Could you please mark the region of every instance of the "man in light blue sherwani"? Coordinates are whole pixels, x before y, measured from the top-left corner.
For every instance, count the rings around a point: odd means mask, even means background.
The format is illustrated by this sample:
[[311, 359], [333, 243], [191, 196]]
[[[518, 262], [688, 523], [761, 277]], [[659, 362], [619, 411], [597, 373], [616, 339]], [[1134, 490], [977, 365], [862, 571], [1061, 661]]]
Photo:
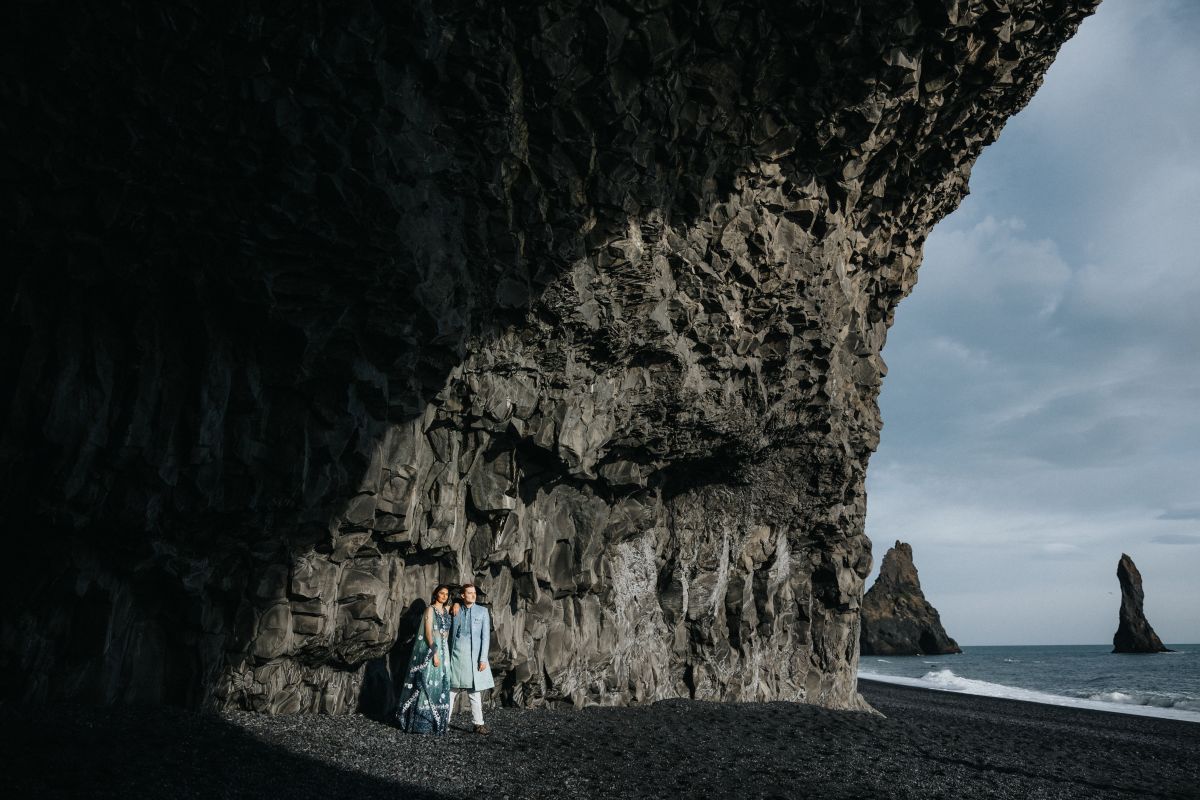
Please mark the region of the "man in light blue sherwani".
[[470, 703], [475, 732], [484, 735], [490, 733], [483, 720], [481, 691], [494, 688], [494, 680], [489, 666], [488, 657], [491, 621], [488, 609], [476, 603], [477, 595], [476, 586], [467, 583], [462, 589], [462, 601], [453, 617], [450, 633], [450, 683], [451, 687], [450, 706], [453, 713], [455, 699], [459, 691], [467, 691]]

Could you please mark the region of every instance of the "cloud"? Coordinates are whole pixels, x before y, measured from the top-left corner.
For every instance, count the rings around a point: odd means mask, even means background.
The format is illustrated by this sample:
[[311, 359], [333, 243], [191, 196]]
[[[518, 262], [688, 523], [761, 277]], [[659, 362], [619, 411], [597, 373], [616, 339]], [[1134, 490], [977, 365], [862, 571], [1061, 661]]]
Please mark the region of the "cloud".
[[1107, 334], [1112, 342], [1150, 341], [1182, 358], [1200, 348], [1200, 328], [1192, 322], [1200, 295], [1200, 227], [1192, 222], [1200, 216], [1200, 81], [1200, 49], [1193, 44], [1200, 29], [1200, 6], [1189, 0], [1108, 0], [1063, 49], [1029, 106], [1012, 120], [975, 169], [972, 185], [978, 203], [974, 214], [1018, 218], [1028, 239], [1052, 241], [1072, 266], [1072, 275], [1056, 312], [1060, 330]]
[[1159, 514], [1157, 518], [1163, 520], [1200, 520], [1200, 505], [1189, 505], [1185, 506], [1180, 506], [1168, 509]]
[[1154, 537], [1151, 541], [1158, 544], [1177, 545], [1200, 545], [1200, 534], [1162, 534]]
[[[1120, 552], [1144, 548], [1136, 559], [1148, 585], [1147, 609], [1164, 638], [1200, 642], [1200, 619], [1183, 611], [1200, 607], [1200, 591], [1193, 577], [1200, 562], [1167, 545], [1197, 544], [1194, 521], [1200, 517], [1193, 476], [1200, 474], [1200, 419], [1194, 410], [1200, 384], [1200, 202], [1200, 35], [1200, 4], [1183, 0], [1106, 0], [1052, 67], [1043, 88], [977, 162], [969, 198], [929, 236], [917, 287], [900, 305], [884, 353], [890, 369], [879, 400], [885, 429], [868, 473], [868, 534], [877, 541], [910, 541], [926, 591], [954, 598], [958, 608], [938, 607], [968, 642], [1106, 641], [1115, 609], [1106, 609]], [[1053, 592], [1056, 604], [1068, 596], [1077, 618], [1043, 619], [1034, 603], [994, 604], [995, 595], [1044, 597]]]
[[1081, 555], [1080, 547], [1074, 544], [1059, 542], [1051, 542], [1040, 545], [1040, 550], [1049, 557], [1069, 557]]
[[920, 306], [938, 308], [936, 316], [926, 318], [928, 323], [952, 331], [958, 338], [983, 350], [1002, 349], [1011, 342], [1015, 323], [1041, 324], [1055, 310], [1072, 278], [1072, 272], [1050, 239], [1025, 236], [1023, 220], [1013, 217], [1002, 219], [986, 216], [972, 224], [961, 226], [943, 224], [928, 240], [919, 279]]

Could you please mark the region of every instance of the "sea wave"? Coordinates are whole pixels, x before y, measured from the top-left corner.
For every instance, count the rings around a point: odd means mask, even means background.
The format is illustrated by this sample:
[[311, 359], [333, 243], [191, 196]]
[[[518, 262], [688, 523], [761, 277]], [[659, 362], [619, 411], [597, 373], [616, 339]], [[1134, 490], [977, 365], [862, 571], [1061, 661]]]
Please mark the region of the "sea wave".
[[1087, 697], [1071, 697], [963, 677], [946, 668], [927, 672], [921, 679], [873, 673], [860, 670], [859, 677], [870, 680], [937, 690], [1071, 707], [1181, 720], [1200, 723], [1200, 702], [1191, 698], [1176, 697], [1172, 705], [1140, 702], [1151, 696], [1122, 692], [1097, 693]]
[[1150, 692], [1139, 692], [1131, 690], [1115, 690], [1110, 692], [1102, 692], [1088, 695], [1087, 699], [1095, 701], [1142, 706], [1150, 706], [1160, 708], [1177, 709], [1200, 712], [1200, 699], [1166, 693]]

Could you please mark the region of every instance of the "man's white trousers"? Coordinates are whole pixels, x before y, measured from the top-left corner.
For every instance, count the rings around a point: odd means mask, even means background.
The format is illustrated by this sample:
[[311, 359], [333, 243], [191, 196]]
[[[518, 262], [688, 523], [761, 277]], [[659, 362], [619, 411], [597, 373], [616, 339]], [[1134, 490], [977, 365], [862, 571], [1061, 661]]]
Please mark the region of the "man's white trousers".
[[[482, 707], [482, 702], [481, 691], [467, 691], [473, 722], [476, 725], [483, 725], [484, 721]], [[455, 701], [459, 694], [468, 690], [452, 690], [450, 697], [450, 706], [452, 715], [455, 708]]]

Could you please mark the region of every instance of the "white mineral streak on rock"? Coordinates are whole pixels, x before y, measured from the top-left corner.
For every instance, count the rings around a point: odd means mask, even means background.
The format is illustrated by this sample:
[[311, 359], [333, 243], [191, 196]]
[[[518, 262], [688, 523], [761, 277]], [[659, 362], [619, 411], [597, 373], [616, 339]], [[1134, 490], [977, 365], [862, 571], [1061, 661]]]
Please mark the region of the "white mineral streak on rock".
[[689, 606], [690, 600], [690, 592], [689, 588], [690, 580], [690, 570], [689, 561], [681, 555], [677, 563], [677, 572], [680, 585], [681, 599], [681, 614], [685, 619], [688, 615]]

